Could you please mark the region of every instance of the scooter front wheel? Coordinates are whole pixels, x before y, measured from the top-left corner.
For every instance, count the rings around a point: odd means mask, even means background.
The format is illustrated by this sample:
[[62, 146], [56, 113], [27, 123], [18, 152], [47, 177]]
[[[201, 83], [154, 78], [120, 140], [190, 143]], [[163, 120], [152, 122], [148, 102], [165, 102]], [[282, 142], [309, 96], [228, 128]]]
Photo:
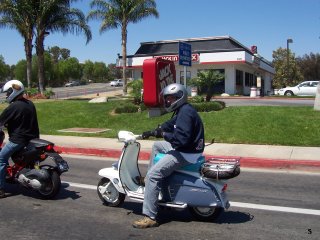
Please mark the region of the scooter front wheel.
[[189, 209], [191, 213], [197, 220], [204, 221], [212, 221], [216, 220], [223, 211], [224, 209], [220, 207], [189, 207]]
[[106, 178], [102, 178], [99, 182], [97, 188], [97, 192], [100, 199], [104, 204], [108, 206], [115, 207], [119, 206], [124, 202], [125, 198], [125, 194], [121, 193], [118, 191], [110, 180], [111, 179]]

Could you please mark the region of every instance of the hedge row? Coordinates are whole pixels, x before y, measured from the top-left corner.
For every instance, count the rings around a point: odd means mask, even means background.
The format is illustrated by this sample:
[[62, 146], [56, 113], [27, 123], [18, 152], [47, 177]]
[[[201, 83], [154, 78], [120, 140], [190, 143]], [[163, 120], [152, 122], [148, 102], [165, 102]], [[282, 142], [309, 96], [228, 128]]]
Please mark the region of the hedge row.
[[[191, 103], [198, 112], [206, 112], [217, 111], [221, 110], [225, 108], [225, 102], [221, 101], [213, 101], [211, 102], [205, 102], [195, 103]], [[115, 109], [115, 113], [119, 114], [124, 113], [135, 113], [139, 111], [143, 111], [147, 109], [145, 105], [144, 104], [136, 105], [132, 104], [134, 103], [125, 102], [121, 104], [120, 105], [120, 106], [116, 108]]]

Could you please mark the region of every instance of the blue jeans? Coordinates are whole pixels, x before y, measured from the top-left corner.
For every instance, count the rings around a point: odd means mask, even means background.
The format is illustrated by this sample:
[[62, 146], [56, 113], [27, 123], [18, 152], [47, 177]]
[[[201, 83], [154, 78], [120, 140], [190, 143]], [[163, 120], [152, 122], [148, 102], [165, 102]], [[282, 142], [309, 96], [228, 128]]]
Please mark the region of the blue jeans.
[[[146, 178], [144, 195], [143, 210], [143, 214], [155, 220], [158, 210], [158, 206], [157, 202], [163, 179], [171, 175], [173, 171], [182, 167], [189, 164], [191, 164], [185, 160], [178, 151], [173, 150], [171, 144], [164, 141], [154, 142], [149, 167]], [[154, 165], [152, 164], [154, 156], [158, 153], [167, 153], [164, 157]]]
[[9, 158], [10, 158], [12, 154], [21, 149], [26, 145], [22, 144], [18, 144], [8, 141], [7, 142], [0, 152], [0, 189], [3, 189], [5, 186], [6, 166], [7, 168]]

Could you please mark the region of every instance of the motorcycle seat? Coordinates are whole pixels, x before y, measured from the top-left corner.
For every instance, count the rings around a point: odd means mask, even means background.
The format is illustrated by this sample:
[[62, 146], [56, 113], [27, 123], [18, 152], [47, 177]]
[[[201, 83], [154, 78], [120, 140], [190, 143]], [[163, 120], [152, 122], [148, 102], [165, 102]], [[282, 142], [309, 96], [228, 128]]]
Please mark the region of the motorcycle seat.
[[[179, 169], [180, 170], [195, 172], [199, 172], [203, 163], [205, 162], [205, 158], [204, 156], [200, 156], [194, 164], [190, 164], [186, 165]], [[156, 164], [159, 160], [165, 156], [165, 154], [163, 153], [159, 153], [155, 156], [154, 160], [154, 164]]]

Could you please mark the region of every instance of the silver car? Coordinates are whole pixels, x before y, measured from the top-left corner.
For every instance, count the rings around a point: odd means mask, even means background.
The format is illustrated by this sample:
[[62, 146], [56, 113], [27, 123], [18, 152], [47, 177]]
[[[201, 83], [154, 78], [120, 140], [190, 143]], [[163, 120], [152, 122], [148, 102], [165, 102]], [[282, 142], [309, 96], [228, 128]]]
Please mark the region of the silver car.
[[279, 95], [292, 96], [296, 95], [297, 96], [315, 96], [316, 94], [317, 86], [319, 83], [319, 81], [305, 81], [293, 87], [288, 87], [279, 89], [278, 93]]

